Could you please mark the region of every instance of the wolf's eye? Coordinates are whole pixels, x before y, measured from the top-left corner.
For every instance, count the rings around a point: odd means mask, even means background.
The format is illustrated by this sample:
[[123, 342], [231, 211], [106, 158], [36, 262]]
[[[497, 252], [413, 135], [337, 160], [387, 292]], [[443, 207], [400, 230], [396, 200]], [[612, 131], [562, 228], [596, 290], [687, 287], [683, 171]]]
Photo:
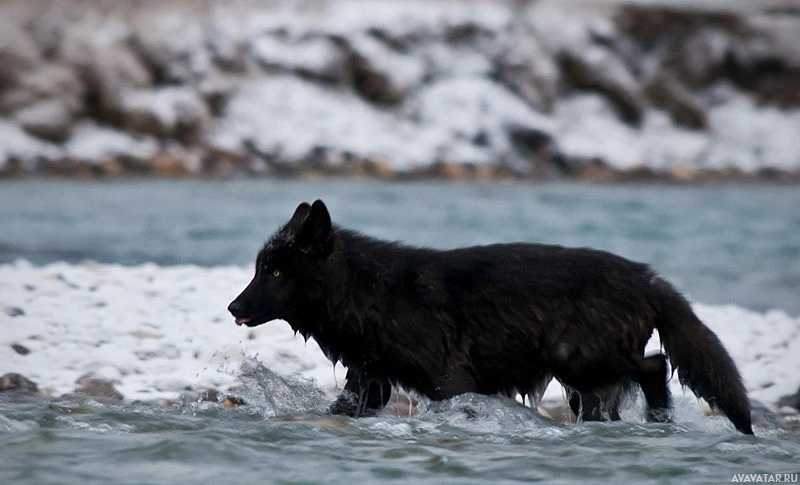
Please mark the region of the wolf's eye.
[[281, 273], [279, 270], [275, 270], [272, 272], [272, 276], [275, 277], [279, 277]]

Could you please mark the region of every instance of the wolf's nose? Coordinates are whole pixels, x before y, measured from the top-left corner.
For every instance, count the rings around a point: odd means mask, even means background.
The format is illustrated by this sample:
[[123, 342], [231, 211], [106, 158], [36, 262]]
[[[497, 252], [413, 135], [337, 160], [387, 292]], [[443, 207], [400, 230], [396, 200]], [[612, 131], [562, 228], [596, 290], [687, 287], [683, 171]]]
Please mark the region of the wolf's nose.
[[231, 302], [227, 309], [234, 317], [239, 317], [242, 315], [243, 311], [242, 304], [236, 300], [232, 302]]

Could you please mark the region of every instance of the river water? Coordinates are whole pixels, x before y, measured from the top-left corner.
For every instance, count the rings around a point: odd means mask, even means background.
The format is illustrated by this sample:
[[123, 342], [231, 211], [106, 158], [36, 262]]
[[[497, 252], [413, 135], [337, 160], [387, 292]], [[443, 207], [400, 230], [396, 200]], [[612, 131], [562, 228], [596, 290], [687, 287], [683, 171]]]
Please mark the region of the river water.
[[[710, 305], [733, 305], [757, 311], [777, 310], [800, 315], [800, 191], [797, 187], [759, 186], [678, 187], [662, 186], [502, 185], [401, 184], [344, 181], [304, 182], [243, 180], [224, 182], [137, 181], [105, 183], [20, 181], [0, 183], [0, 265], [24, 258], [36, 266], [61, 261], [76, 265], [88, 259], [102, 263], [176, 265], [251, 265], [258, 248], [274, 229], [286, 221], [299, 202], [323, 198], [336, 223], [379, 237], [443, 248], [502, 241], [527, 241], [602, 248], [651, 265], [695, 301]], [[258, 366], [243, 383], [248, 405], [225, 411], [216, 403], [184, 402], [168, 406], [140, 403], [107, 404], [56, 399], [25, 399], [0, 395], [0, 483], [375, 483], [643, 482], [728, 483], [736, 473], [796, 473], [800, 470], [800, 431], [757, 428], [756, 438], [736, 434], [723, 418], [704, 418], [691, 403], [679, 402], [677, 424], [642, 424], [630, 409], [624, 422], [609, 424], [570, 424], [550, 421], [509, 399], [466, 395], [441, 403], [421, 403], [421, 413], [411, 416], [382, 415], [357, 420], [322, 415], [328, 400], [310, 382], [287, 380], [287, 394], [264, 396], [255, 391], [282, 377]]]

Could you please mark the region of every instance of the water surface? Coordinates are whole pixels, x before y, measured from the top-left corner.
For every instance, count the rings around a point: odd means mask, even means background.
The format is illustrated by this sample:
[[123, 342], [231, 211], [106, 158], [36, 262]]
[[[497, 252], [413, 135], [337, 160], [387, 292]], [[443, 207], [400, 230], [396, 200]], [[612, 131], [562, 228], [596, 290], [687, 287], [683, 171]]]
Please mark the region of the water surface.
[[[57, 261], [141, 264], [251, 265], [258, 248], [274, 229], [285, 222], [299, 202], [323, 198], [337, 223], [378, 237], [443, 248], [497, 242], [526, 241], [601, 248], [650, 264], [695, 300], [707, 304], [733, 304], [756, 310], [776, 309], [800, 315], [800, 190], [796, 187], [753, 186], [677, 187], [551, 185], [450, 185], [430, 183], [300, 182], [246, 180], [225, 182], [155, 181], [96, 183], [21, 181], [0, 183], [0, 263], [24, 258], [38, 265]], [[0, 394], [0, 483], [452, 483], [573, 482], [728, 483], [735, 473], [798, 473], [800, 458], [800, 431], [758, 428], [756, 437], [737, 434], [725, 419], [702, 417], [694, 403], [680, 404], [678, 424], [643, 424], [636, 405], [626, 411], [626, 421], [610, 424], [571, 424], [549, 421], [511, 400], [465, 395], [436, 405], [423, 404], [421, 414], [413, 416], [382, 415], [358, 420], [321, 415], [329, 400], [308, 384], [291, 384], [288, 393], [262, 392], [276, 377], [263, 368], [242, 383], [247, 405], [226, 411], [217, 403], [185, 403], [172, 406], [137, 403], [115, 405], [49, 400], [20, 401]]]
[[800, 449], [800, 435], [797, 431], [758, 430], [758, 437], [739, 435], [721, 418], [708, 419], [686, 410], [680, 424], [642, 424], [633, 420], [614, 423], [565, 424], [547, 420], [512, 400], [466, 394], [442, 403], [430, 404], [417, 416], [382, 415], [361, 419], [315, 414], [284, 408], [285, 415], [273, 415], [264, 401], [226, 411], [216, 404], [192, 404], [165, 408], [140, 405], [120, 406], [58, 402], [9, 403], [0, 400], [0, 480], [4, 483], [148, 483], [152, 484], [205, 483], [486, 483], [543, 482], [548, 483], [622, 481], [653, 483], [728, 483], [735, 473], [796, 473]]
[[34, 181], [0, 183], [0, 263], [23, 258], [39, 264], [55, 261], [79, 262], [87, 258], [98, 262], [219, 265], [224, 264], [251, 265], [259, 247], [275, 229], [286, 222], [299, 202], [322, 198], [329, 206], [334, 222], [379, 237], [441, 248], [497, 242], [525, 241], [600, 248], [650, 264], [695, 300], [709, 304], [734, 304], [755, 310], [779, 309], [798, 316], [800, 309], [800, 187], [768, 186], [721, 186], [713, 187], [542, 185], [460, 185], [429, 183], [391, 183], [336, 181], [315, 182], [244, 180], [223, 182], [181, 181], [149, 181], [114, 183], [89, 183]]

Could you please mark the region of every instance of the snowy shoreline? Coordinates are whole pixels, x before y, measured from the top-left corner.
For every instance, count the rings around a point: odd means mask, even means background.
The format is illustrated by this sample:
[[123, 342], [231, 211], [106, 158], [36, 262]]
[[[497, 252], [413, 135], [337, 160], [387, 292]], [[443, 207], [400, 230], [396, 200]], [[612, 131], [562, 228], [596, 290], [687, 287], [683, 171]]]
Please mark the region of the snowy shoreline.
[[[127, 401], [175, 400], [189, 389], [196, 391], [212, 389], [222, 392], [241, 384], [242, 364], [253, 358], [280, 375], [313, 379], [322, 390], [333, 396], [346, 371], [339, 364], [335, 370], [312, 339], [306, 342], [282, 322], [272, 322], [249, 330], [235, 326], [225, 307], [251, 277], [249, 269], [237, 267], [158, 266], [153, 264], [129, 267], [88, 262], [78, 265], [56, 263], [38, 267], [21, 260], [11, 265], [0, 265], [0, 374], [16, 372], [36, 382], [44, 393], [56, 397], [76, 390], [78, 380], [88, 376], [110, 381]], [[750, 397], [777, 409], [778, 398], [796, 393], [800, 380], [795, 373], [800, 366], [800, 317], [793, 317], [778, 309], [760, 314], [734, 305], [717, 306], [693, 304], [700, 317], [720, 338], [742, 373]], [[561, 399], [561, 387], [555, 383], [549, 387], [544, 399]], [[676, 396], [683, 393], [675, 377], [671, 385]], [[656, 338], [648, 344], [651, 351], [659, 348]]]

